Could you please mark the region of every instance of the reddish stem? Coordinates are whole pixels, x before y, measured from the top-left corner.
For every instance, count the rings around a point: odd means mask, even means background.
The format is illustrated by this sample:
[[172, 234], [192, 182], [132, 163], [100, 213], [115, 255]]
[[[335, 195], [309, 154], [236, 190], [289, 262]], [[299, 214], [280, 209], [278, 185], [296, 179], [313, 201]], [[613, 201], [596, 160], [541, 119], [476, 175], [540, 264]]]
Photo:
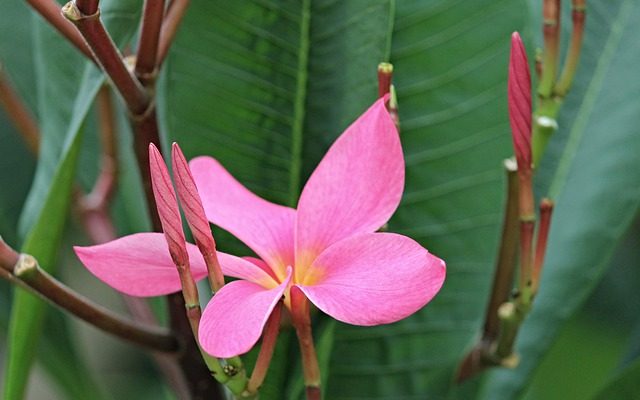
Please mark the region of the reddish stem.
[[293, 286], [290, 290], [291, 298], [291, 309], [293, 324], [297, 333], [302, 359], [304, 380], [306, 389], [307, 400], [313, 400], [320, 399], [321, 395], [320, 383], [321, 379], [318, 360], [313, 340], [310, 316], [310, 308], [308, 300], [305, 296], [297, 287]]
[[264, 329], [262, 342], [256, 363], [247, 386], [247, 391], [250, 393], [257, 393], [265, 378], [274, 352], [280, 327], [282, 303], [279, 303], [273, 311]]
[[544, 258], [546, 253], [547, 244], [554, 204], [551, 200], [545, 198], [541, 201], [540, 208], [540, 220], [538, 230], [538, 235], [536, 245], [535, 261], [534, 262], [532, 278], [532, 290], [534, 294], [537, 292], [539, 286], [541, 273], [544, 262]]
[[[73, 0], [64, 6], [62, 11], [65, 16], [75, 24], [94, 54], [98, 62], [104, 71], [110, 78], [125, 101], [130, 112], [135, 115], [143, 115], [150, 104], [150, 98], [140, 83], [130, 72], [127, 68], [120, 53], [100, 20], [98, 10], [89, 14], [83, 12]], [[94, 2], [89, 1], [86, 8], [91, 10]]]
[[378, 65], [377, 73], [378, 79], [378, 98], [382, 97], [390, 92], [390, 88], [392, 80], [393, 70], [393, 65], [389, 63], [383, 62]]
[[89, 59], [95, 62], [91, 51], [82, 37], [75, 27], [65, 18], [60, 14], [60, 6], [53, 0], [26, 0], [29, 5], [36, 11], [73, 45]]
[[153, 82], [156, 72], [156, 62], [158, 50], [159, 37], [164, 14], [164, 0], [145, 0], [142, 18], [140, 38], [136, 60], [135, 71], [137, 77], [144, 83], [149, 82]]
[[180, 24], [185, 14], [191, 0], [172, 0], [167, 11], [162, 27], [160, 35], [156, 65], [161, 66], [167, 55], [170, 47], [174, 39]]
[[573, 25], [570, 43], [562, 73], [555, 90], [556, 96], [564, 97], [570, 89], [578, 66], [583, 39], [586, 14], [586, 0], [572, 0], [572, 23]]
[[82, 13], [86, 15], [90, 15], [94, 14], [99, 11], [98, 10], [99, 4], [99, 0], [74, 0], [77, 7]]
[[10, 119], [24, 139], [32, 153], [37, 154], [39, 148], [40, 136], [37, 124], [33, 116], [23, 101], [11, 85], [1, 65], [0, 66], [0, 105], [5, 109], [7, 117]]

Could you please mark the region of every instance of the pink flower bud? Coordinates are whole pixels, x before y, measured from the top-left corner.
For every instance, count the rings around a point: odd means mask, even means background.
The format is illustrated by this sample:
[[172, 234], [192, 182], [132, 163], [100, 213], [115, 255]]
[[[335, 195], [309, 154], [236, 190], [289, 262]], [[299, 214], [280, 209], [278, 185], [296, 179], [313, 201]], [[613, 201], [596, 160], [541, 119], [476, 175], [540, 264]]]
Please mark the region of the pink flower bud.
[[149, 148], [150, 170], [153, 190], [157, 209], [172, 259], [177, 266], [188, 266], [188, 256], [181, 218], [176, 197], [166, 165], [158, 149], [153, 144], [149, 144]]
[[173, 142], [172, 149], [172, 160], [176, 189], [186, 218], [200, 252], [204, 255], [205, 261], [210, 272], [210, 280], [213, 287], [217, 290], [224, 284], [224, 278], [216, 254], [216, 246], [198, 191], [187, 162], [178, 144]]
[[198, 191], [185, 158], [180, 148], [177, 143], [173, 143], [172, 148], [172, 158], [176, 189], [179, 198], [186, 218], [197, 245], [205, 251], [215, 251], [215, 244], [208, 221], [205, 214]]
[[512, 135], [517, 163], [520, 171], [531, 171], [532, 161], [531, 138], [531, 117], [532, 113], [531, 98], [531, 82], [528, 62], [525, 49], [522, 41], [518, 33], [514, 32], [512, 35], [510, 60], [509, 65], [508, 90], [508, 104]]

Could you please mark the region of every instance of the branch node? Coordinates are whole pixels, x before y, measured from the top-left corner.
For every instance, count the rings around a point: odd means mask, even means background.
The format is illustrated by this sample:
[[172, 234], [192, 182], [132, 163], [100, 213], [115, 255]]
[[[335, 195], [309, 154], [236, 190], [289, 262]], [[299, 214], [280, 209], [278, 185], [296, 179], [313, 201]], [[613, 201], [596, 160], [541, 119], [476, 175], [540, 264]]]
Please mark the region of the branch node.
[[67, 2], [62, 8], [61, 11], [63, 15], [69, 20], [75, 24], [82, 20], [92, 20], [100, 18], [100, 9], [97, 9], [95, 13], [87, 15], [82, 12], [77, 6], [74, 0]]

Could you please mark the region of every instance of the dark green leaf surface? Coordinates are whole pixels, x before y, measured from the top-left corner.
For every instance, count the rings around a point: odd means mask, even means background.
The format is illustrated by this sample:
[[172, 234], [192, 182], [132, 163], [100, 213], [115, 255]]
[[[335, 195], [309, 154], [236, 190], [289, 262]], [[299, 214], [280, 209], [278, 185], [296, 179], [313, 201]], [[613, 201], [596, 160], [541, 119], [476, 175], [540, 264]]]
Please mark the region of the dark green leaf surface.
[[633, 68], [629, 68], [640, 56], [635, 24], [640, 16], [640, 4], [636, 1], [589, 1], [586, 45], [577, 84], [563, 111], [558, 136], [551, 145], [547, 159], [559, 158], [557, 166], [546, 178], [549, 193], [558, 201], [550, 235], [550, 243], [540, 292], [517, 344], [522, 363], [515, 371], [500, 371], [491, 376], [485, 388], [485, 399], [511, 399], [518, 395], [530, 380], [533, 371], [555, 339], [560, 327], [583, 302], [601, 276], [616, 245], [627, 229], [638, 209], [640, 198], [640, 131], [638, 127], [640, 120], [640, 83]]
[[594, 400], [603, 400], [618, 399], [635, 400], [640, 399], [640, 358], [622, 371], [615, 378], [611, 380], [607, 386], [602, 389], [598, 395], [594, 397]]
[[506, 78], [509, 36], [521, 20], [522, 7], [510, 1], [438, 2], [403, 1], [397, 3], [391, 52], [400, 107], [401, 132], [407, 167], [406, 189], [402, 203], [388, 229], [413, 237], [447, 262], [447, 278], [443, 289], [432, 303], [412, 317], [392, 325], [373, 328], [361, 328], [341, 325], [337, 327], [329, 386], [329, 399], [408, 399], [441, 398], [447, 389], [454, 366], [479, 329], [486, 297], [493, 267], [503, 193], [501, 162], [510, 153], [506, 106]]

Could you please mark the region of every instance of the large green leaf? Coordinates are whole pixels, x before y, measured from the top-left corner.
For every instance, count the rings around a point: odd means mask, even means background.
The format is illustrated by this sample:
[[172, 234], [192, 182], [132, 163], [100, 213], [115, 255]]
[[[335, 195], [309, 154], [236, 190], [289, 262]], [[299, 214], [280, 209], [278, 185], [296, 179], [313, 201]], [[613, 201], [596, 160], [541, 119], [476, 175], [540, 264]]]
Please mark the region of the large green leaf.
[[[30, 153], [24, 142], [7, 117], [4, 109], [0, 109], [0, 176], [0, 187], [6, 188], [0, 191], [0, 233], [8, 243], [18, 243], [17, 230], [17, 222], [21, 207], [28, 191], [35, 164], [35, 156]], [[16, 91], [25, 101], [31, 110], [35, 112], [34, 66], [32, 53], [27, 51], [15, 51], [15, 42], [21, 43], [27, 48], [32, 45], [31, 19], [27, 7], [19, 2], [11, 2], [3, 5], [3, 11], [0, 15], [0, 68]]]
[[391, 53], [400, 105], [401, 134], [407, 162], [407, 179], [404, 199], [388, 229], [412, 236], [447, 261], [448, 271], [444, 288], [432, 303], [412, 317], [392, 325], [373, 328], [361, 328], [339, 325], [336, 333], [333, 362], [329, 379], [329, 396], [333, 399], [407, 399], [443, 396], [455, 365], [478, 330], [484, 309], [487, 292], [493, 268], [503, 191], [501, 160], [509, 154], [509, 138], [506, 108], [506, 76], [509, 36], [522, 20], [522, 6], [508, 1], [438, 2], [397, 2]]
[[[171, 139], [179, 141], [188, 157], [206, 153], [215, 156], [242, 182], [261, 196], [282, 204], [295, 205], [303, 182], [334, 138], [376, 98], [376, 66], [387, 57], [390, 15], [393, 3], [387, 0], [342, 2], [322, 1], [288, 1], [278, 5], [261, 1], [222, 2], [214, 1], [194, 1], [174, 46], [160, 101], [164, 124]], [[246, 255], [247, 249], [221, 232], [215, 232], [220, 249]], [[274, 374], [270, 374], [262, 397], [276, 399], [285, 396], [274, 385], [285, 383]], [[280, 343], [278, 351], [286, 354], [270, 367], [272, 371], [293, 369], [286, 350]]]
[[[42, 140], [39, 162], [33, 186], [21, 218], [21, 230], [26, 237], [23, 251], [38, 258], [42, 266], [51, 271], [55, 265], [57, 251], [67, 214], [81, 141], [82, 124], [91, 106], [93, 100], [104, 79], [94, 66], [84, 60], [48, 26], [37, 22], [35, 56], [37, 64], [39, 116], [43, 122], [41, 130]], [[9, 331], [8, 345], [9, 351], [7, 363], [4, 395], [5, 399], [18, 399], [23, 398], [30, 368], [43, 322], [44, 302], [21, 290], [16, 290]], [[138, 19], [139, 4], [135, 1], [127, 2], [104, 2], [102, 16], [119, 43], [130, 37]], [[67, 364], [80, 379], [89, 379], [80, 361]]]
[[513, 399], [528, 383], [534, 370], [554, 340], [561, 326], [583, 302], [602, 274], [617, 243], [629, 226], [640, 204], [640, 130], [638, 126], [640, 119], [640, 84], [630, 66], [636, 63], [640, 56], [634, 22], [640, 18], [640, 3], [634, 0], [589, 2], [589, 16], [581, 69], [577, 77], [577, 84], [563, 109], [558, 136], [551, 144], [548, 161], [555, 166], [553, 159], [558, 156], [557, 167], [545, 177], [550, 194], [558, 201], [550, 235], [550, 242], [541, 289], [531, 314], [525, 323], [516, 347], [522, 361], [517, 370], [497, 372], [490, 377], [485, 389], [485, 397], [492, 399]]
[[640, 399], [640, 358], [626, 368], [604, 388], [602, 390], [594, 399], [601, 400], [620, 399], [635, 400]]

